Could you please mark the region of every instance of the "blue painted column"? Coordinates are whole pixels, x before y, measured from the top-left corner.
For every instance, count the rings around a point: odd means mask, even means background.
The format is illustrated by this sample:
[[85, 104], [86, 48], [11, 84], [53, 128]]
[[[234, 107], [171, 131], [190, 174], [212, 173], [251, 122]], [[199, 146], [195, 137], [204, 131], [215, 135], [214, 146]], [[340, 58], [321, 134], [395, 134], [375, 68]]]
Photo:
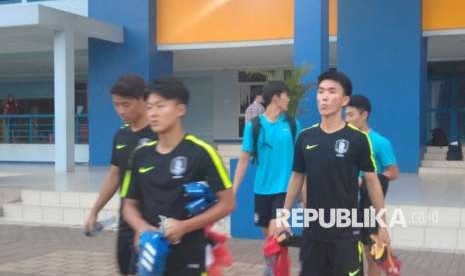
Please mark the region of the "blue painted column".
[[319, 121], [319, 115], [316, 103], [315, 90], [317, 77], [323, 72], [327, 70], [329, 61], [329, 17], [328, 0], [294, 0], [295, 15], [294, 24], [294, 66], [308, 66], [310, 70], [309, 74], [305, 76], [304, 81], [313, 83], [314, 85], [306, 95], [306, 96], [301, 102], [299, 108], [299, 119], [303, 126], [307, 126]]
[[109, 90], [112, 85], [121, 75], [129, 73], [139, 74], [149, 81], [160, 75], [168, 75], [172, 73], [172, 52], [158, 52], [156, 45], [156, 1], [150, 0], [127, 1], [123, 0], [100, 0], [96, 1], [89, 1], [89, 17], [113, 23], [124, 27], [124, 43], [116, 44], [94, 39], [89, 40], [88, 110], [89, 118], [89, 131], [90, 165], [107, 165], [110, 159], [112, 136], [122, 124], [113, 108]]
[[373, 0], [369, 1], [361, 0], [339, 1], [338, 17], [338, 69], [346, 73], [352, 79], [354, 87], [354, 93], [360, 93], [368, 96], [372, 102], [373, 112], [369, 122], [373, 128], [390, 139], [394, 146], [400, 167], [403, 172], [416, 172], [419, 166], [424, 140], [424, 98], [426, 97], [425, 84], [426, 61], [425, 40], [422, 36], [421, 24], [422, 20], [422, 9], [421, 0]]

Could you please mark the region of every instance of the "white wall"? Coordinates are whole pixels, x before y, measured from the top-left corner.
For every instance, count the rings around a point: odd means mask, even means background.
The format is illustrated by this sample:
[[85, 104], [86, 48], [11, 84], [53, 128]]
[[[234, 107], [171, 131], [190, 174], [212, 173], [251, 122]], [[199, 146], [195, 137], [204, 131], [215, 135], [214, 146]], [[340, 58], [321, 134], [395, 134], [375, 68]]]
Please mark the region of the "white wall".
[[[0, 162], [54, 162], [54, 144], [0, 144]], [[75, 162], [82, 163], [87, 163], [89, 160], [89, 146], [86, 144], [78, 144], [75, 148]]]
[[[207, 71], [185, 72], [177, 72], [176, 75], [181, 78], [211, 78], [213, 99], [213, 137], [215, 140], [234, 139], [238, 139], [239, 96], [238, 71], [228, 70], [224, 70], [220, 71]], [[209, 102], [204, 103], [206, 104], [210, 104]]]

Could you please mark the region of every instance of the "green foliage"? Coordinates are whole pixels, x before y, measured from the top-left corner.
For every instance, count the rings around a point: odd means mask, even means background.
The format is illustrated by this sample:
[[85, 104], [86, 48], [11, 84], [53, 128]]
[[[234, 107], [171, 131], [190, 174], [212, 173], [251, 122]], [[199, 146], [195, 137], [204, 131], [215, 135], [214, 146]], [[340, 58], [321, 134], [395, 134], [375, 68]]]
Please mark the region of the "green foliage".
[[258, 73], [266, 76], [266, 80], [282, 80], [286, 83], [289, 88], [288, 94], [290, 99], [288, 110], [288, 114], [293, 117], [296, 117], [298, 114], [298, 107], [299, 103], [304, 97], [306, 92], [311, 88], [312, 84], [310, 83], [303, 83], [303, 77], [308, 74], [309, 68], [305, 66], [298, 67], [293, 67], [284, 69], [284, 77], [282, 74], [278, 74], [278, 70], [268, 70], [260, 69], [247, 72], [251, 74]]

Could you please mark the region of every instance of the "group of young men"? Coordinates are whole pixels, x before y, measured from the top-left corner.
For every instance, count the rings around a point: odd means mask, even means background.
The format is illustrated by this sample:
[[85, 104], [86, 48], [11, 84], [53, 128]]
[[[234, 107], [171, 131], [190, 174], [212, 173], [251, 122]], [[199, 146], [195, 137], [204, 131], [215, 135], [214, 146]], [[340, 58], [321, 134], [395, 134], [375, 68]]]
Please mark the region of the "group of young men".
[[[372, 109], [367, 97], [352, 94], [351, 80], [341, 72], [329, 71], [319, 75], [316, 99], [321, 117], [320, 123], [302, 130], [299, 122], [286, 114], [289, 102], [288, 87], [281, 81], [270, 81], [263, 89], [264, 112], [245, 124], [241, 154], [232, 184], [219, 156], [213, 147], [195, 136], [184, 131], [181, 121], [187, 111], [189, 92], [182, 83], [174, 78], [160, 78], [147, 86], [140, 76], [127, 75], [120, 78], [110, 90], [116, 112], [126, 124], [114, 136], [110, 169], [93, 208], [85, 223], [87, 230], [95, 226], [99, 212], [119, 188], [122, 199], [117, 251], [118, 263], [122, 275], [136, 274], [138, 238], [144, 231], [160, 228], [160, 215], [168, 217], [164, 234], [171, 244], [171, 250], [166, 265], [165, 275], [205, 275], [205, 249], [207, 243], [203, 229], [231, 213], [240, 198], [235, 198], [250, 160], [256, 163], [256, 174], [254, 182], [255, 204], [254, 223], [262, 229], [265, 237], [289, 230], [276, 227], [276, 209], [283, 208], [290, 210], [301, 192], [305, 208], [323, 209], [325, 213], [334, 208], [359, 209], [373, 205], [378, 213], [384, 206], [384, 195], [388, 181], [397, 178], [395, 158], [389, 141], [369, 128], [367, 121]], [[300, 255], [302, 275], [351, 275], [363, 275], [362, 248], [360, 241], [375, 233], [377, 242], [389, 246], [390, 240], [387, 230], [382, 227], [365, 231], [351, 227], [337, 228], [324, 228], [316, 221], [304, 229]], [[197, 216], [189, 217], [185, 207], [189, 200], [184, 195], [183, 184], [204, 180], [219, 199], [211, 208]], [[369, 275], [379, 275], [375, 264], [370, 260]], [[347, 122], [343, 117], [345, 107]]]

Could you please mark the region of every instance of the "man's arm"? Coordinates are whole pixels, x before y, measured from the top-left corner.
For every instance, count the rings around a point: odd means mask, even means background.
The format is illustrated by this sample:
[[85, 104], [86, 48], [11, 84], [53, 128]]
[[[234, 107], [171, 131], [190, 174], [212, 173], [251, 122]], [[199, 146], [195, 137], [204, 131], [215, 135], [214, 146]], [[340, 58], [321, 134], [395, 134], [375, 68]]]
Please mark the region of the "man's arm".
[[[301, 193], [304, 182], [306, 179], [305, 174], [293, 171], [291, 175], [289, 182], [286, 196], [285, 201], [283, 208], [291, 212], [291, 210], [300, 192]], [[276, 224], [271, 226], [271, 230], [269, 233], [273, 234], [278, 235], [282, 232], [284, 227], [286, 229], [287, 218], [283, 217], [278, 217], [279, 214], [277, 214], [276, 220], [271, 223]], [[280, 222], [277, 221], [280, 220]], [[290, 231], [291, 230], [285, 230]]]
[[394, 164], [389, 166], [383, 171], [383, 175], [387, 177], [390, 181], [396, 180], [398, 177], [399, 170], [397, 165]]
[[111, 165], [100, 191], [98, 197], [93, 206], [88, 217], [87, 218], [84, 225], [87, 230], [90, 230], [94, 228], [98, 215], [100, 211], [114, 195], [116, 193], [119, 186], [119, 167]]
[[[370, 199], [375, 209], [377, 215], [384, 207], [384, 198], [382, 188], [377, 175], [375, 172], [365, 172], [364, 176], [366, 181], [368, 191]], [[378, 234], [380, 241], [388, 245], [390, 244], [390, 238], [385, 227], [379, 227]], [[381, 219], [386, 225], [386, 217], [384, 213], [381, 217]]]
[[168, 224], [167, 228], [165, 232], [165, 236], [173, 243], [179, 242], [182, 237], [186, 234], [196, 230], [201, 229], [227, 216], [234, 210], [235, 206], [235, 202], [233, 193], [231, 189], [226, 189], [216, 193], [218, 200], [212, 207], [203, 213], [186, 220], [182, 220], [168, 219]]
[[237, 192], [245, 174], [248, 166], [250, 155], [248, 152], [242, 151], [238, 162], [234, 176], [233, 183], [233, 191], [234, 195], [238, 193]]
[[151, 225], [146, 221], [143, 218], [139, 210], [139, 201], [134, 199], [124, 198], [122, 213], [125, 221], [139, 234], [145, 231], [150, 229], [154, 229], [155, 227]]
[[303, 182], [301, 192], [301, 196], [302, 208], [306, 208], [307, 204], [307, 190], [308, 188], [307, 181], [306, 177], [305, 177]]
[[305, 174], [296, 172], [292, 172], [290, 180], [288, 186], [284, 207], [285, 209], [290, 210], [293, 206], [297, 197], [302, 190], [303, 182], [304, 184]]
[[156, 230], [157, 228], [151, 225], [146, 221], [143, 218], [139, 210], [139, 201], [134, 199], [124, 198], [123, 201], [122, 216], [123, 214], [124, 219], [131, 227], [135, 231], [134, 240], [134, 247], [138, 252], [139, 246], [139, 239], [141, 234], [145, 231]]

